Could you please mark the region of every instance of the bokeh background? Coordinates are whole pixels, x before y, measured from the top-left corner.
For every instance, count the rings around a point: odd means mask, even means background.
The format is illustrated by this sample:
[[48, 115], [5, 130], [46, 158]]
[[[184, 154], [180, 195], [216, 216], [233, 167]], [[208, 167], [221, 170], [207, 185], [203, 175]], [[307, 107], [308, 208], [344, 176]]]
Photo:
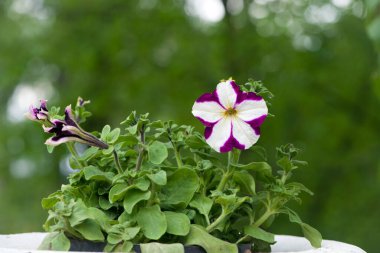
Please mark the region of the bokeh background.
[[[201, 125], [190, 113], [193, 102], [202, 93], [212, 91], [219, 80], [233, 76], [240, 85], [250, 77], [263, 81], [275, 95], [270, 111], [277, 116], [265, 122], [259, 143], [267, 148], [272, 161], [277, 145], [291, 142], [303, 149], [302, 158], [309, 161], [309, 167], [295, 175], [316, 193], [313, 197], [306, 196], [302, 205], [295, 207], [305, 221], [318, 228], [325, 238], [356, 244], [369, 252], [377, 252], [380, 233], [380, 82], [379, 76], [380, 24], [380, 0], [137, 0], [133, 1], [119, 0], [66, 0], [0, 0], [0, 233], [16, 233], [42, 230], [42, 225], [47, 215], [40, 206], [41, 198], [56, 190], [65, 181], [68, 171], [65, 147], [58, 147], [50, 156], [43, 144], [47, 137], [36, 124], [26, 121], [23, 115], [30, 103], [38, 104], [38, 98], [47, 98], [50, 105], [64, 106], [75, 102], [78, 95], [93, 101], [89, 108], [95, 114], [83, 127], [89, 131], [98, 130], [107, 123], [115, 127], [133, 110], [143, 113], [150, 112], [153, 119], [173, 119], [182, 124], [192, 124], [202, 131]], [[289, 225], [285, 219], [280, 219], [272, 231], [278, 233], [301, 234], [297, 226]]]

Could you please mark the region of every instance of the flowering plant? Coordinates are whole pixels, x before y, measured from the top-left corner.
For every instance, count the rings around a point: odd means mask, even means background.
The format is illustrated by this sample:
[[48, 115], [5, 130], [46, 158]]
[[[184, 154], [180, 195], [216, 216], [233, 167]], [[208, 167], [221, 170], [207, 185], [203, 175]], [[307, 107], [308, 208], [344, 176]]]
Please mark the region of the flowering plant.
[[[296, 159], [299, 150], [290, 144], [279, 147], [277, 151], [278, 160], [276, 171], [267, 163], [265, 148], [255, 145], [260, 135], [260, 126], [268, 115], [267, 100], [273, 96], [260, 82], [250, 81], [240, 87], [231, 79], [218, 84], [215, 92], [205, 94], [196, 100], [192, 112], [206, 127], [204, 137], [191, 126], [178, 125], [171, 121], [150, 121], [147, 114], [138, 115], [133, 111], [121, 124], [121, 128], [112, 129], [108, 124], [99, 132], [89, 133], [79, 126], [90, 114], [85, 107], [89, 102], [79, 98], [76, 107], [67, 106], [63, 115], [59, 115], [59, 108], [47, 108], [46, 101], [42, 100], [39, 108], [31, 107], [27, 117], [41, 123], [45, 132], [53, 134], [46, 142], [50, 151], [57, 145], [66, 144], [72, 155], [69, 165], [76, 171], [69, 175], [69, 183], [62, 186], [60, 190], [43, 199], [42, 206], [50, 213], [43, 227], [50, 233], [42, 243], [41, 249], [71, 250], [76, 239], [98, 242], [108, 252], [129, 252], [133, 250], [144, 252], [184, 252], [184, 245], [198, 245], [208, 253], [238, 253], [240, 243], [254, 251], [269, 252], [271, 244], [275, 243], [275, 235], [269, 232], [272, 223], [278, 215], [287, 215], [292, 223], [300, 225], [304, 235], [314, 247], [320, 247], [322, 237], [318, 231], [302, 221], [296, 213], [287, 204], [293, 200], [300, 202], [300, 192], [313, 193], [300, 183], [289, 181], [294, 171], [307, 163]], [[260, 160], [243, 163], [240, 158], [241, 150], [246, 150], [248, 156], [241, 158], [255, 157]], [[87, 147], [84, 152], [78, 152], [75, 143]]]

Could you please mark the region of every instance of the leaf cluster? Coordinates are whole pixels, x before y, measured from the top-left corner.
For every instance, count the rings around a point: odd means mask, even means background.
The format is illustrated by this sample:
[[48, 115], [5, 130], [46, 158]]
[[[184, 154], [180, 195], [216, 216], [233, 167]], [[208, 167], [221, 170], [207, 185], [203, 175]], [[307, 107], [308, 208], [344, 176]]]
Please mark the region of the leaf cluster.
[[[120, 128], [111, 128], [107, 124], [97, 136], [109, 145], [108, 149], [102, 150], [96, 147], [90, 147], [80, 154], [74, 154], [70, 164], [77, 171], [69, 176], [69, 183], [62, 186], [60, 190], [43, 199], [42, 206], [50, 213], [43, 227], [51, 233], [40, 247], [44, 249], [61, 250], [70, 250], [70, 237], [104, 243], [106, 252], [130, 252], [135, 244], [140, 244], [143, 252], [156, 252], [152, 248], [171, 250], [178, 247], [178, 243], [185, 245], [199, 245], [209, 253], [224, 252], [238, 252], [236, 244], [245, 243], [253, 245], [254, 250], [270, 250], [270, 245], [275, 242], [274, 235], [268, 231], [277, 215], [286, 214], [291, 222], [299, 224], [306, 238], [316, 247], [320, 247], [321, 239], [319, 232], [302, 221], [294, 211], [287, 207], [288, 202], [294, 200], [300, 202], [300, 192], [312, 193], [299, 182], [288, 182], [295, 169], [306, 163], [295, 159], [298, 152], [291, 144], [278, 148], [278, 170], [274, 170], [266, 161], [256, 161], [245, 164], [239, 162], [240, 150], [232, 150], [227, 158], [209, 148], [202, 135], [190, 126], [178, 125], [171, 121], [150, 121], [147, 114], [138, 115], [133, 111], [121, 124]], [[82, 106], [76, 106], [76, 114], [84, 119], [89, 115]], [[250, 151], [262, 154], [266, 153], [263, 148], [256, 146]], [[167, 244], [172, 245], [173, 249], [165, 248]]]

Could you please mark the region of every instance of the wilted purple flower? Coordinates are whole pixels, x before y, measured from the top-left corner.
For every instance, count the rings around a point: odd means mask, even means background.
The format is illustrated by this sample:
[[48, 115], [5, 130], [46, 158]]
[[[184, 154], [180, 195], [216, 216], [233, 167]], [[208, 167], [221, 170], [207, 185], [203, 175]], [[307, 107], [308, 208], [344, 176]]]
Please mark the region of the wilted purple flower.
[[56, 146], [60, 144], [72, 141], [83, 143], [91, 146], [95, 146], [103, 149], [107, 149], [108, 145], [97, 138], [91, 134], [83, 130], [74, 119], [71, 109], [70, 105], [65, 108], [65, 116], [64, 120], [60, 120], [56, 119], [51, 120], [51, 126], [47, 126], [43, 125], [44, 131], [48, 133], [53, 133], [56, 135], [46, 140], [45, 144]]
[[29, 110], [26, 114], [26, 116], [30, 119], [34, 121], [43, 121], [47, 120], [49, 116], [47, 106], [46, 107], [47, 100], [40, 100], [40, 106], [39, 108], [35, 107], [32, 104], [29, 108]]
[[90, 100], [85, 100], [81, 97], [78, 97], [77, 101], [77, 105], [75, 106], [80, 107], [82, 107], [90, 103]]
[[257, 142], [260, 136], [260, 126], [265, 119], [268, 113], [268, 108], [263, 98], [252, 92], [242, 92], [233, 80], [228, 80], [218, 84], [214, 93], [207, 93], [198, 98], [194, 104], [192, 110], [193, 115], [201, 121], [206, 126], [205, 133], [205, 137], [207, 142], [212, 148], [218, 152], [226, 152], [231, 151], [234, 147], [240, 149], [247, 149]]

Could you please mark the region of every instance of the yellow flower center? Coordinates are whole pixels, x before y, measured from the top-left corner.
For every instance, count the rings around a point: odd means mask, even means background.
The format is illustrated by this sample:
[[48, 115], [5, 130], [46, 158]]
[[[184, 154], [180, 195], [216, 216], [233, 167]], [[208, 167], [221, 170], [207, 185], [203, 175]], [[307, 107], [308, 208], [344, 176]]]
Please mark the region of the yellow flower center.
[[237, 114], [237, 111], [233, 108], [229, 108], [225, 111], [224, 115], [225, 113], [225, 116], [233, 116]]

